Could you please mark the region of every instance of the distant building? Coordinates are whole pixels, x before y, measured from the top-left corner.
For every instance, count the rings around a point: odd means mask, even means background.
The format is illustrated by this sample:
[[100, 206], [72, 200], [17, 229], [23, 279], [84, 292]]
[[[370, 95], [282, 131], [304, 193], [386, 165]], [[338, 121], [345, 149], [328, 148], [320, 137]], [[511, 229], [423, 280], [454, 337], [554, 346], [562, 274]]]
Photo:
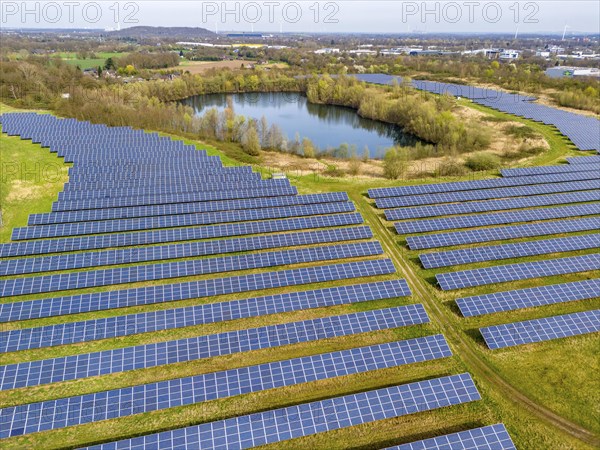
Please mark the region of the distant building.
[[314, 51], [315, 54], [329, 54], [340, 53], [340, 49], [338, 48], [325, 48], [321, 49]]
[[499, 55], [499, 59], [504, 60], [515, 60], [519, 58], [521, 53], [515, 50], [505, 50]]
[[596, 68], [574, 67], [564, 66], [557, 66], [546, 69], [545, 73], [547, 77], [554, 78], [577, 77], [583, 76], [588, 77], [600, 77], [600, 70]]

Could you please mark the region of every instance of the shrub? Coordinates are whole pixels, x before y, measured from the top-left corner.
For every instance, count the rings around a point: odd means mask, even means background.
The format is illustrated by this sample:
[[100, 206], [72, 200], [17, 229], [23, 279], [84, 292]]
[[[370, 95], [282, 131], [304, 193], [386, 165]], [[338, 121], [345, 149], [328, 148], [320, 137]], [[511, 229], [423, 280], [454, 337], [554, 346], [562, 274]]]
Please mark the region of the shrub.
[[499, 167], [501, 163], [500, 158], [496, 155], [486, 152], [479, 152], [471, 155], [466, 158], [465, 163], [466, 167], [473, 171], [479, 171], [490, 170], [495, 169]]

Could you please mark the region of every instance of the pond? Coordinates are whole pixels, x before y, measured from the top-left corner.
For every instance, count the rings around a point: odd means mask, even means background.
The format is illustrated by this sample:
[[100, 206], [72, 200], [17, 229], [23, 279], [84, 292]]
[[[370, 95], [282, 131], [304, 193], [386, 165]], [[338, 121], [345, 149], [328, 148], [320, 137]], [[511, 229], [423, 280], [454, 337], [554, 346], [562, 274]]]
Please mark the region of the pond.
[[338, 148], [344, 143], [354, 147], [360, 156], [364, 155], [365, 147], [368, 147], [371, 158], [382, 158], [386, 149], [395, 145], [414, 145], [419, 139], [406, 133], [398, 126], [360, 117], [353, 109], [344, 107], [311, 103], [302, 95], [295, 93], [244, 93], [240, 94], [210, 94], [191, 97], [181, 102], [192, 107], [198, 115], [202, 115], [207, 109], [216, 108], [221, 111], [227, 107], [228, 97], [236, 114], [259, 120], [264, 116], [269, 124], [277, 124], [289, 140], [294, 140], [298, 134], [301, 138], [308, 138], [322, 151]]

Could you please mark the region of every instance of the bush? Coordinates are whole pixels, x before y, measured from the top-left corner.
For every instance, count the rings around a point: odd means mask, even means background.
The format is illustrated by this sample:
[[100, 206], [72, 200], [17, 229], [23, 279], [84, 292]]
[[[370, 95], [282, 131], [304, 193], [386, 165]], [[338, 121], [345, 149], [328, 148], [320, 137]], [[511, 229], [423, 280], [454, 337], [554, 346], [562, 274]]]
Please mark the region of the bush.
[[437, 169], [437, 176], [442, 177], [462, 176], [466, 173], [466, 169], [464, 165], [460, 161], [449, 158], [445, 158], [439, 165]]
[[341, 178], [345, 175], [343, 171], [336, 166], [334, 165], [328, 165], [324, 172], [325, 176]]
[[506, 133], [522, 139], [533, 138], [541, 137], [541, 136], [528, 126], [524, 126], [512, 125], [505, 129]]
[[398, 179], [405, 174], [407, 167], [407, 163], [405, 155], [399, 148], [391, 148], [386, 151], [384, 158], [384, 174], [385, 178], [394, 180]]
[[467, 157], [465, 163], [466, 167], [473, 171], [479, 171], [490, 170], [495, 169], [499, 167], [501, 163], [500, 158], [496, 155], [490, 153], [484, 152], [478, 152]]

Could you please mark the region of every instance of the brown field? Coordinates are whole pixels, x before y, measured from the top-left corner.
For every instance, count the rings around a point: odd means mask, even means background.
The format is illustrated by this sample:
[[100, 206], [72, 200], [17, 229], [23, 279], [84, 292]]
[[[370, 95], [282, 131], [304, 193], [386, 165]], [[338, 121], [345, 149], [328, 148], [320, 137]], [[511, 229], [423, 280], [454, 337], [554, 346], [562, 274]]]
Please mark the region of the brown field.
[[[240, 69], [242, 65], [246, 66], [249, 64], [256, 64], [256, 61], [244, 60], [235, 60], [233, 61], [191, 61], [183, 63], [179, 66], [182, 70], [188, 71], [193, 74], [201, 74], [211, 69], [219, 69], [223, 68], [236, 69]], [[283, 66], [280, 64], [271, 64], [267, 65], [262, 65], [259, 67], [270, 67]]]

